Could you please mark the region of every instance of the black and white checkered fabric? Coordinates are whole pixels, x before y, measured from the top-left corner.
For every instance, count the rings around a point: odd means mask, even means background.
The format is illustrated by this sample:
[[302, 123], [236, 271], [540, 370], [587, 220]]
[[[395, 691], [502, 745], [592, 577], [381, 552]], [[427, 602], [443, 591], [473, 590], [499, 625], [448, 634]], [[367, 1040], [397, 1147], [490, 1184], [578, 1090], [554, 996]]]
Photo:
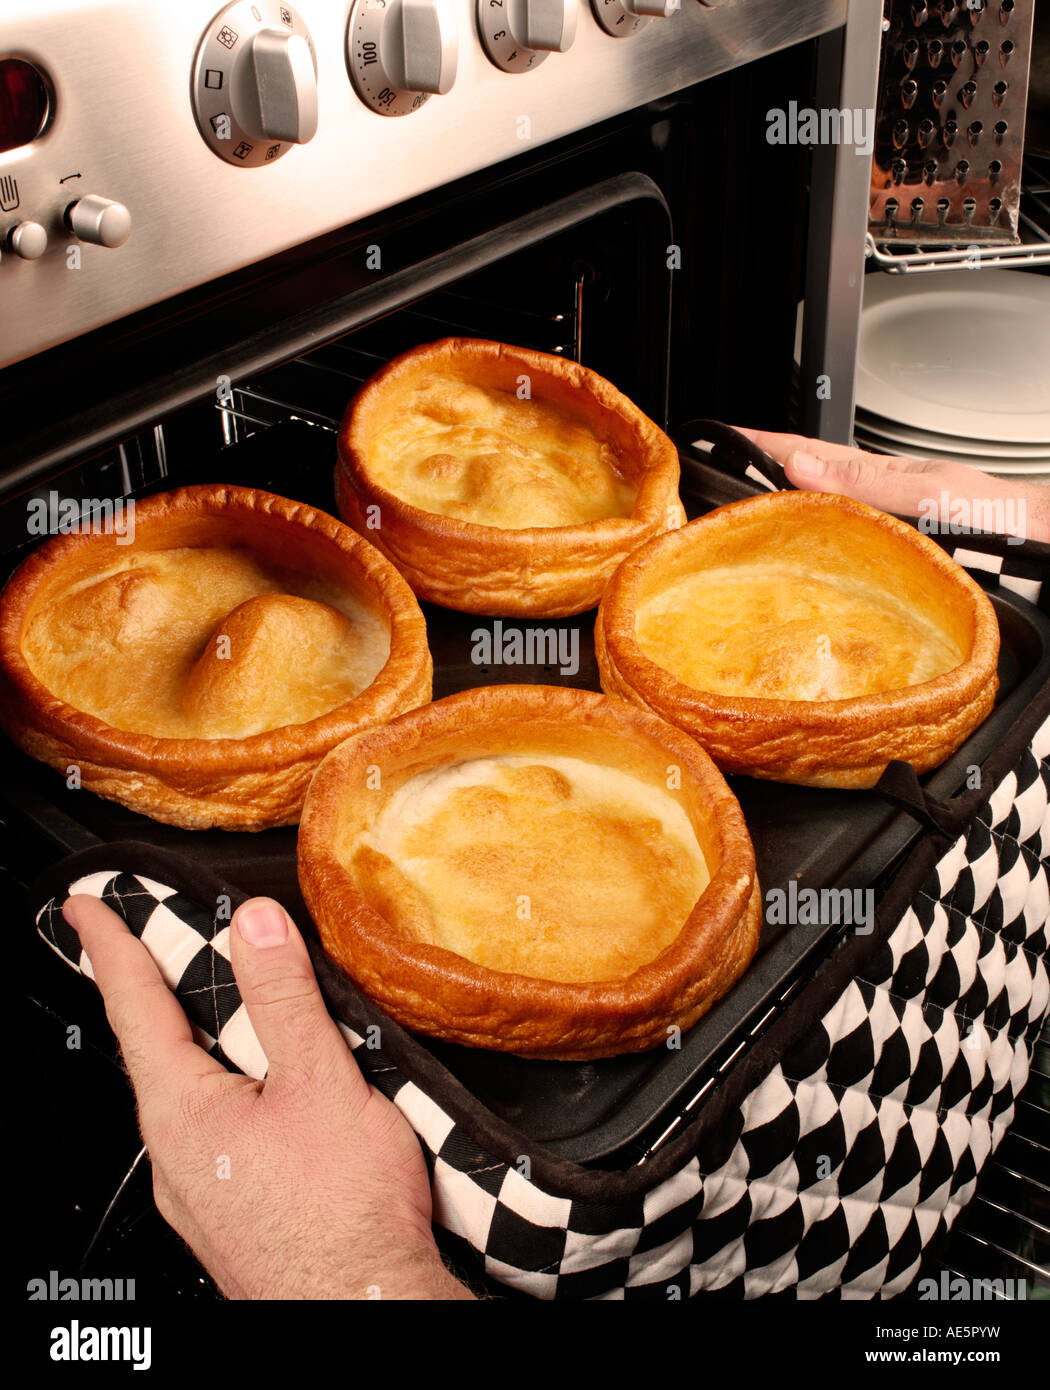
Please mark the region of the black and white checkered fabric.
[[957, 563], [979, 576], [991, 576], [998, 585], [1015, 593], [1034, 605], [1038, 605], [1042, 589], [1042, 567], [1037, 563], [1026, 559], [1023, 554], [1015, 553], [1007, 542], [984, 550], [976, 549], [972, 540], [948, 548]]
[[[523, 1136], [517, 1164], [494, 1157], [430, 1095], [345, 1024], [340, 1025], [362, 1068], [411, 1122], [431, 1162], [435, 1220], [467, 1271], [473, 1259], [492, 1279], [541, 1299], [674, 1299], [714, 1290], [749, 1298], [788, 1291], [800, 1297], [889, 1298], [915, 1280], [922, 1252], [971, 1199], [980, 1170], [1007, 1131], [1050, 994], [1050, 725], [1048, 720], [966, 829], [939, 858], [911, 905], [893, 922], [880, 922], [873, 937], [852, 939], [784, 1012], [764, 1071], [751, 1070], [737, 1102], [730, 1069], [717, 1124], [696, 1123], [697, 1141], [676, 1170], [628, 1198], [584, 1200], [565, 1182], [539, 1182], [533, 1173], [535, 1149]], [[105, 869], [69, 883], [69, 892], [93, 893], [117, 909], [148, 948], [197, 1029], [199, 1041], [232, 1068], [262, 1077], [266, 1063], [235, 986], [229, 962], [228, 917], [138, 873]], [[56, 895], [37, 914], [40, 933], [69, 962], [90, 973]]]

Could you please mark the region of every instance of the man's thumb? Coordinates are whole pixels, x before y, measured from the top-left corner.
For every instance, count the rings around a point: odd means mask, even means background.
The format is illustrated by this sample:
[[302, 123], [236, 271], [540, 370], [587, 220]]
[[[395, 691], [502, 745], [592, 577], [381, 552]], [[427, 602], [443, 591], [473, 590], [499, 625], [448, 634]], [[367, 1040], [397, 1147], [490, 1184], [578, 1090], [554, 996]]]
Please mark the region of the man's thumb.
[[268, 1079], [275, 1079], [283, 1070], [302, 1074], [304, 1066], [313, 1070], [332, 1062], [345, 1062], [348, 1050], [323, 1002], [305, 943], [288, 914], [273, 899], [255, 898], [243, 903], [233, 915], [230, 934], [231, 963], [247, 1014], [269, 1063]]

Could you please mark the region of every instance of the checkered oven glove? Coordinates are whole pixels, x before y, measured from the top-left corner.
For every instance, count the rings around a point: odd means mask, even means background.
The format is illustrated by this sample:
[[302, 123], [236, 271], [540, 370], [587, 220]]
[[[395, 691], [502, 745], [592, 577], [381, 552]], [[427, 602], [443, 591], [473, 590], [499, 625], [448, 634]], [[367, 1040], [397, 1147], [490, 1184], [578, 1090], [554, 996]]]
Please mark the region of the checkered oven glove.
[[[108, 870], [93, 872], [70, 883], [68, 895], [85, 894], [96, 897], [118, 912], [147, 948], [167, 984], [176, 995], [191, 1024], [196, 1043], [230, 1069], [258, 1079], [266, 1074], [267, 1062], [241, 999], [230, 962], [229, 921], [233, 908], [222, 901], [211, 910], [179, 892], [143, 874]], [[41, 935], [64, 960], [92, 980], [91, 962], [82, 950], [78, 936], [62, 917], [62, 900], [56, 897], [45, 903], [36, 920]], [[352, 1048], [361, 1041], [346, 1025], [339, 1025]]]

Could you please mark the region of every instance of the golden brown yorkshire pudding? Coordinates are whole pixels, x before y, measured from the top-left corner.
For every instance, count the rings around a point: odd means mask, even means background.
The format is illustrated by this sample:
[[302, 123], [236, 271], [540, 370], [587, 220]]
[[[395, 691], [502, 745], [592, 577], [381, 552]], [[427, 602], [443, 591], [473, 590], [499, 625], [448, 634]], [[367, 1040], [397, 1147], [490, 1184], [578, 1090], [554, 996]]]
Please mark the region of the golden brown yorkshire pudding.
[[362, 989], [402, 1025], [435, 1038], [531, 1057], [586, 1059], [644, 1050], [666, 1042], [672, 1028], [689, 1028], [740, 976], [756, 951], [762, 913], [753, 850], [738, 804], [707, 755], [692, 741], [645, 711], [591, 692], [543, 686], [498, 686], [461, 692], [349, 740], [325, 759], [308, 792], [298, 842], [300, 885], [327, 950]]
[[596, 373], [561, 357], [482, 340], [448, 339], [413, 349], [392, 361], [365, 384], [345, 413], [340, 430], [336, 491], [340, 514], [392, 559], [420, 597], [459, 611], [514, 616], [566, 616], [594, 607], [616, 565], [646, 539], [683, 523], [685, 515], [678, 496], [679, 460], [670, 439], [617, 389]]
[[82, 786], [150, 817], [188, 828], [261, 829], [297, 821], [307, 784], [320, 759], [345, 737], [430, 699], [432, 668], [423, 616], [408, 586], [385, 558], [347, 527], [308, 506], [254, 489], [200, 485], [151, 497], [134, 505], [132, 544], [99, 532], [60, 535], [45, 543], [17, 571], [0, 599], [0, 723], [21, 749], [65, 773], [75, 764]]
[[936, 767], [954, 752], [991, 711], [997, 687], [998, 627], [993, 606], [978, 585], [934, 543], [910, 526], [851, 498], [792, 490], [726, 505], [636, 551], [613, 576], [600, 606], [595, 636], [603, 689], [655, 711], [700, 741], [723, 770], [818, 787], [871, 787], [892, 759], [908, 760], [920, 772]]

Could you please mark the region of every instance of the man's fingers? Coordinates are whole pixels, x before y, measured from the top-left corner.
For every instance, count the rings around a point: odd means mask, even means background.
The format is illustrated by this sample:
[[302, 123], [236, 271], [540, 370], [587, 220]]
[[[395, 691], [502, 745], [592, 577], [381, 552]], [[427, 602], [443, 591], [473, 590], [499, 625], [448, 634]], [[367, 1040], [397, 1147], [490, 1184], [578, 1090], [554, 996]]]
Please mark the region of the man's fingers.
[[811, 453], [830, 460], [844, 459], [859, 452], [851, 447], [803, 437], [799, 435], [761, 431], [739, 426], [732, 427], [777, 461], [786, 467], [793, 455], [800, 451]]
[[[305, 944], [293, 921], [278, 903], [268, 898], [254, 898], [241, 905], [233, 915], [230, 936], [232, 966], [247, 1012], [269, 1065], [267, 1083], [279, 1082], [283, 1076], [322, 1075], [328, 1067], [345, 1068], [350, 1056], [345, 1043], [324, 1004]], [[362, 1100], [368, 1096], [368, 1086], [356, 1067], [349, 1068], [360, 1084]]]
[[[799, 488], [853, 496], [882, 510], [906, 517], [937, 517], [942, 521], [959, 521], [978, 530], [992, 530], [1036, 540], [1050, 540], [1050, 489], [988, 474], [977, 467], [949, 460], [878, 454], [797, 435], [772, 433], [735, 425], [736, 429], [784, 466], [791, 482]], [[1000, 503], [1004, 504], [1002, 515], [993, 509]]]
[[919, 460], [894, 459], [895, 468], [890, 466], [891, 459], [854, 449], [834, 458], [823, 452], [824, 445], [813, 445], [815, 452], [800, 450], [791, 455], [786, 465], [787, 476], [796, 486], [805, 489], [850, 496], [885, 511], [917, 516], [919, 499], [929, 496], [931, 485]]
[[919, 516], [922, 503], [937, 497], [945, 464], [940, 461], [876, 454], [849, 446], [788, 434], [781, 434], [735, 427], [760, 448], [783, 465], [791, 482], [798, 488], [852, 496], [882, 510], [906, 516]]
[[66, 901], [62, 915], [77, 932], [104, 1001], [108, 1018], [117, 1038], [141, 1106], [154, 1093], [175, 1099], [207, 1074], [225, 1072], [220, 1063], [194, 1044], [191, 1026], [145, 946], [130, 931], [121, 917], [97, 898], [79, 893]]

